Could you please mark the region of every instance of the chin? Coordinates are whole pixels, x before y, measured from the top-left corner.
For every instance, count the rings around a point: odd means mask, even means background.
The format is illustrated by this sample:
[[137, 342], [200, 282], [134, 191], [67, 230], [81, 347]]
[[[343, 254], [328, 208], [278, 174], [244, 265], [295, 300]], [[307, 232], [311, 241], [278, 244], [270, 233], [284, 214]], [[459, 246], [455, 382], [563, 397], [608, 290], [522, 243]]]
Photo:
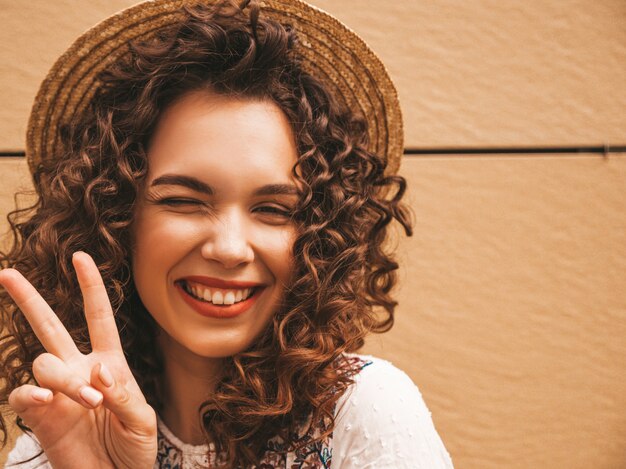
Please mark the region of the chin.
[[208, 340], [190, 343], [183, 342], [182, 345], [193, 354], [203, 358], [226, 358], [240, 353], [249, 348], [253, 342], [246, 341], [241, 338], [236, 338], [230, 337], [230, 339], [222, 341]]

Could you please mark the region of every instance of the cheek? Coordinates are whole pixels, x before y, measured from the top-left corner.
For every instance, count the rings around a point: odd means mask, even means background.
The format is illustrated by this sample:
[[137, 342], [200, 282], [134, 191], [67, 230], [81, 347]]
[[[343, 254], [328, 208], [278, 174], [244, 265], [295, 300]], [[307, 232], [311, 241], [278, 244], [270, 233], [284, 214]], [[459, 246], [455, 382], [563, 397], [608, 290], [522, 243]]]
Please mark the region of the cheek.
[[294, 260], [292, 252], [294, 243], [296, 236], [295, 229], [289, 229], [278, 232], [270, 233], [262, 238], [263, 251], [268, 267], [272, 272], [277, 280], [281, 283], [287, 283], [290, 279], [293, 268]]
[[183, 219], [173, 219], [170, 217], [161, 216], [157, 213], [150, 217], [145, 217], [139, 220], [134, 231], [134, 239], [135, 251], [140, 255], [149, 257], [160, 254], [164, 254], [168, 251], [176, 250], [181, 247], [193, 242], [197, 239], [199, 227], [196, 224], [188, 222]]
[[167, 273], [177, 261], [181, 258], [194, 242], [194, 228], [182, 221], [174, 222], [156, 214], [149, 215], [138, 219], [133, 231], [133, 253], [132, 258], [133, 274], [136, 286], [145, 293], [147, 287], [151, 288], [156, 285], [161, 285], [167, 277]]

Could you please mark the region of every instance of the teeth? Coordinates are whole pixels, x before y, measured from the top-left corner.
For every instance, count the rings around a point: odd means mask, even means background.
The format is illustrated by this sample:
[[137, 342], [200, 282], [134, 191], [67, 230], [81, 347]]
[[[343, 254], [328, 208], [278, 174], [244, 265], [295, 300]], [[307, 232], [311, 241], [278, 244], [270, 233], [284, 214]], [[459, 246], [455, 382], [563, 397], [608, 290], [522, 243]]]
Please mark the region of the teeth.
[[214, 304], [223, 304], [224, 302], [224, 300], [222, 292], [219, 291], [215, 291], [212, 296], [211, 302]]
[[251, 288], [232, 290], [227, 290], [225, 291], [216, 289], [212, 290], [208, 288], [198, 285], [191, 285], [185, 282], [184, 286], [186, 291], [198, 299], [218, 305], [231, 305], [247, 299], [250, 297], [254, 290]]
[[235, 296], [234, 292], [230, 291], [228, 291], [224, 296], [223, 300], [223, 304], [234, 304], [235, 300]]

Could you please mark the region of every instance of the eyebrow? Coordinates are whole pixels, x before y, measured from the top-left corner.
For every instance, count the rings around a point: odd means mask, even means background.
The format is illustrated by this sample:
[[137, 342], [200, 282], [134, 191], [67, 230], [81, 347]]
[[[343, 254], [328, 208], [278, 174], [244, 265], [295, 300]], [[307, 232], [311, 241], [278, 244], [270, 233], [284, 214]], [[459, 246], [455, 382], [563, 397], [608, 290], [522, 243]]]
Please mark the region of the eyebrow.
[[[157, 178], [151, 183], [151, 187], [161, 185], [174, 185], [186, 187], [192, 190], [209, 195], [214, 195], [215, 192], [211, 186], [194, 177], [174, 174], [165, 174]], [[254, 195], [297, 195], [298, 191], [295, 185], [289, 184], [268, 184], [255, 190]]]
[[210, 186], [196, 178], [188, 176], [170, 174], [166, 174], [157, 178], [152, 182], [151, 186], [166, 185], [176, 185], [186, 187], [195, 191], [209, 195], [213, 195], [214, 191]]

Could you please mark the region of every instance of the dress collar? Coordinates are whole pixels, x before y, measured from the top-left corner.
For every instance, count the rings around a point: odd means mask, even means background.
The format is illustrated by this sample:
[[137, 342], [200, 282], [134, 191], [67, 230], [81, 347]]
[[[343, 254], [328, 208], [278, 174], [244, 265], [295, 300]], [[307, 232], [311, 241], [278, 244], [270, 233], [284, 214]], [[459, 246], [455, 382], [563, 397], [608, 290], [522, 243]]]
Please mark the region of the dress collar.
[[174, 435], [159, 416], [157, 416], [157, 420], [158, 428], [164, 438], [170, 442], [172, 446], [181, 451], [186, 455], [205, 455], [209, 452], [215, 452], [215, 447], [213, 443], [200, 445], [193, 445], [182, 442], [179, 438]]

